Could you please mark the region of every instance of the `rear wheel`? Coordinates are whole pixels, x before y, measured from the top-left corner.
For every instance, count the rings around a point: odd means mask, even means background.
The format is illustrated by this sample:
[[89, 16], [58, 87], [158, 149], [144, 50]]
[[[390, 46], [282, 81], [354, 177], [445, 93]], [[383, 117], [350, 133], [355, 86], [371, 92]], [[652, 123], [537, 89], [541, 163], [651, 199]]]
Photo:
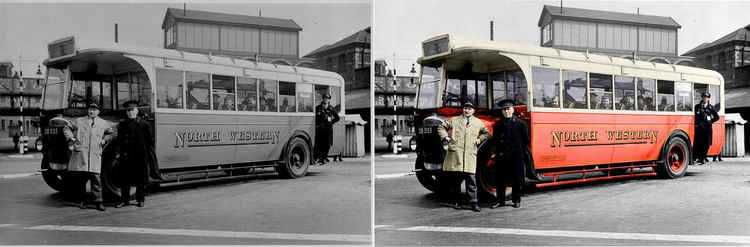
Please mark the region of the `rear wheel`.
[[691, 162], [691, 153], [688, 145], [682, 138], [674, 137], [669, 139], [666, 145], [666, 148], [662, 154], [661, 163], [658, 167], [657, 172], [661, 177], [668, 178], [676, 178], [684, 176], [686, 172], [688, 164]]
[[284, 162], [278, 166], [279, 175], [286, 178], [298, 178], [305, 175], [312, 161], [312, 157], [310, 148], [307, 142], [301, 138], [295, 137], [289, 142]]

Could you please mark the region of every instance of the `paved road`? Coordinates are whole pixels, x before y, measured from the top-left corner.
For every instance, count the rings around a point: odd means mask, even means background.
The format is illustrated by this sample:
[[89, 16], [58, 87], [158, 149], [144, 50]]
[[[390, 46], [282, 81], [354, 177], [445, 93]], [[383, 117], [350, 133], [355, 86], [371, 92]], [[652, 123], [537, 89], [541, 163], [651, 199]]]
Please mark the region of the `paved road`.
[[[389, 171], [387, 164], [375, 164], [376, 176], [386, 177], [375, 180], [375, 245], [750, 245], [750, 163], [746, 160], [728, 160], [705, 166], [690, 166], [686, 177], [672, 180], [653, 178], [639, 179], [553, 188], [536, 191], [524, 196], [521, 209], [507, 207], [496, 209], [483, 208], [481, 213], [438, 206], [434, 194], [421, 187], [413, 175], [389, 177], [378, 171]], [[406, 161], [393, 159], [393, 164]]]
[[369, 245], [371, 240], [370, 157], [359, 159], [348, 159], [345, 163], [312, 168], [308, 176], [296, 180], [279, 179], [272, 175], [239, 181], [215, 183], [159, 189], [148, 195], [145, 208], [130, 207], [120, 208], [107, 207], [107, 212], [77, 209], [69, 199], [47, 187], [39, 176], [0, 179], [0, 244], [22, 244], [26, 245], [47, 244], [222, 244], [324, 244]]

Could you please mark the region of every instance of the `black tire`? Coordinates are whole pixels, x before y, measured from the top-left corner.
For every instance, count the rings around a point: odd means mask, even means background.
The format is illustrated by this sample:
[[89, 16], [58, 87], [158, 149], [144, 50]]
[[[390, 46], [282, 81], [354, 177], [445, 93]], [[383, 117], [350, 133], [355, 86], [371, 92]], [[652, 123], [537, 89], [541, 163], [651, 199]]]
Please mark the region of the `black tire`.
[[438, 182], [437, 173], [432, 171], [428, 171], [424, 169], [424, 165], [421, 157], [419, 155], [415, 162], [415, 171], [417, 169], [416, 176], [420, 184], [425, 188], [433, 192], [438, 192]]
[[71, 181], [74, 177], [68, 176], [62, 172], [54, 171], [50, 169], [49, 163], [46, 158], [42, 159], [41, 169], [43, 170], [42, 175], [43, 179], [48, 186], [57, 191], [64, 193], [69, 192]]
[[276, 167], [280, 176], [287, 178], [297, 178], [305, 176], [312, 161], [312, 156], [310, 146], [306, 141], [299, 137], [294, 137], [289, 143], [287, 147], [286, 152], [284, 155], [284, 162]]
[[692, 162], [690, 147], [684, 139], [677, 137], [672, 137], [666, 142], [665, 149], [663, 149], [661, 160], [657, 167], [657, 173], [660, 177], [673, 179], [684, 176], [687, 170], [688, 165]]

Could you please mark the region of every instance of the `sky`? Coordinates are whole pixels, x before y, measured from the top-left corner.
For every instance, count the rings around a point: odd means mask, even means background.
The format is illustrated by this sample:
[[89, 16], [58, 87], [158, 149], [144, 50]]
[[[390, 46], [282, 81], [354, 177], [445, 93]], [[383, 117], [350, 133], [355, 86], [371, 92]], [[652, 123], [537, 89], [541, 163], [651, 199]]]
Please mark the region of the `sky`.
[[[494, 40], [534, 45], [539, 45], [539, 32], [538, 21], [544, 5], [560, 6], [561, 0], [549, 1], [474, 0], [446, 1], [414, 0], [409, 1], [395, 0], [376, 0], [373, 7], [373, 31], [372, 58], [377, 59], [385, 59], [391, 70], [394, 63], [398, 75], [407, 75], [412, 65], [421, 54], [420, 46], [422, 41], [430, 37], [446, 33], [483, 39], [489, 39], [489, 22], [494, 19]], [[640, 14], [672, 17], [681, 27], [678, 31], [678, 56], [704, 42], [712, 42], [750, 23], [750, 1], [590, 1], [576, 1], [562, 0], [563, 7], [572, 7], [630, 13], [636, 13], [639, 8]]]
[[[124, 3], [108, 1], [104, 3], [78, 2], [55, 3], [51, 2], [11, 2], [0, 0], [0, 61], [14, 61], [15, 69], [19, 69], [19, 59], [25, 74], [35, 73], [38, 65], [48, 57], [46, 46], [49, 42], [72, 35], [95, 40], [114, 41], [114, 24], [118, 22], [118, 38], [120, 43], [157, 47], [163, 47], [163, 33], [161, 26], [167, 8], [183, 8], [183, 2], [148, 2], [133, 0]], [[264, 17], [292, 19], [304, 29], [300, 32], [300, 57], [326, 44], [331, 44], [371, 25], [371, 9], [368, 0], [288, 1], [260, 2], [256, 0], [245, 0], [217, 4], [205, 2], [188, 1], [185, 6], [190, 9], [236, 14], [258, 15], [259, 9]]]

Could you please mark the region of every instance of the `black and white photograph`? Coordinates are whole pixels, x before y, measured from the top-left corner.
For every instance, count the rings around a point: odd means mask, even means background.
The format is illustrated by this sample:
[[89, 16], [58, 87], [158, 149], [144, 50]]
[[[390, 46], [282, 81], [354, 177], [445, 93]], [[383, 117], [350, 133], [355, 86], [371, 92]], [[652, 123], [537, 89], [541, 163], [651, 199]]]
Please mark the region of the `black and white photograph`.
[[249, 0], [214, 3], [187, 1], [64, 1], [0, 1], [0, 244], [11, 245], [372, 245], [372, 201], [370, 117], [371, 5], [370, 1], [259, 1]]
[[616, 246], [750, 245], [750, 161], [745, 154], [748, 139], [747, 120], [750, 116], [750, 14], [750, 2], [739, 1], [402, 1], [387, 0], [373, 2], [373, 52], [374, 246], [500, 246], [504, 245], [561, 246]]

